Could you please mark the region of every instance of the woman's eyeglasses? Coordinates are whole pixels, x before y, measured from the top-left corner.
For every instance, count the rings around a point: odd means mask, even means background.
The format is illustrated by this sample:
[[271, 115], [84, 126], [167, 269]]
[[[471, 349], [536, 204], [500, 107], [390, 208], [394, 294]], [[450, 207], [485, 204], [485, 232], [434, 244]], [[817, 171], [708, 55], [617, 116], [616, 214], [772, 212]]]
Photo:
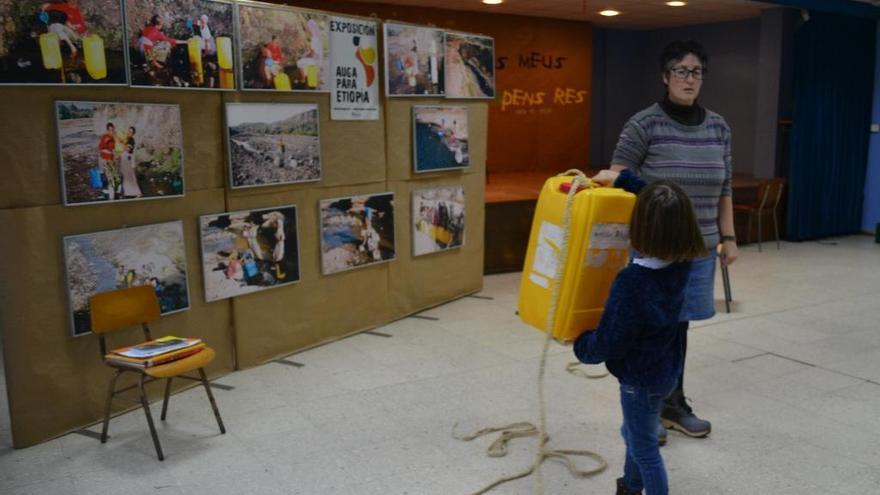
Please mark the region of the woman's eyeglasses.
[[675, 78], [682, 80], [686, 80], [689, 75], [693, 76], [694, 80], [702, 80], [704, 75], [706, 72], [703, 68], [699, 67], [693, 69], [689, 69], [685, 67], [674, 67], [669, 70]]

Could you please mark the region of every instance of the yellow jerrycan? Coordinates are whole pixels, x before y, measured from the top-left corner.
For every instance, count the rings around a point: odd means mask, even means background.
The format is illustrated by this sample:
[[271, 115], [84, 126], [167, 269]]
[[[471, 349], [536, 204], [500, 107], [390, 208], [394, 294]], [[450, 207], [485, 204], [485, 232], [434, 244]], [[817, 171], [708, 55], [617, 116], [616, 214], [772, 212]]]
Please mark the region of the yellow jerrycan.
[[107, 70], [106, 59], [103, 40], [100, 36], [94, 34], [86, 36], [82, 39], [86, 69], [90, 77], [95, 80], [100, 80], [106, 78], [107, 74]]
[[230, 37], [216, 37], [216, 46], [219, 69], [229, 70], [233, 70], [233, 52], [232, 41]]
[[195, 85], [200, 86], [203, 82], [203, 65], [201, 49], [201, 38], [193, 36], [187, 40], [187, 50], [191, 68], [194, 74], [191, 82]]
[[289, 91], [292, 89], [290, 79], [286, 73], [280, 72], [274, 76], [274, 85], [275, 89], [280, 90], [284, 90]]
[[318, 84], [318, 66], [314, 64], [311, 64], [306, 67], [307, 82], [308, 88], [317, 88]]
[[60, 46], [60, 37], [55, 33], [45, 33], [39, 35], [39, 43], [44, 69], [61, 69], [63, 65], [63, 61]]
[[[629, 224], [636, 198], [634, 194], [615, 188], [596, 187], [578, 171], [570, 171], [565, 174], [549, 178], [545, 183], [539, 196], [533, 221], [519, 290], [518, 311], [522, 321], [542, 331], [549, 332], [558, 341], [573, 340], [584, 331], [597, 328], [613, 280], [629, 259]], [[565, 226], [564, 217], [570, 189], [574, 179], [572, 172], [576, 173], [586, 186], [575, 193], [572, 198], [569, 224]], [[552, 325], [548, 321], [550, 307], [554, 306]], [[553, 305], [554, 289], [557, 299]]]

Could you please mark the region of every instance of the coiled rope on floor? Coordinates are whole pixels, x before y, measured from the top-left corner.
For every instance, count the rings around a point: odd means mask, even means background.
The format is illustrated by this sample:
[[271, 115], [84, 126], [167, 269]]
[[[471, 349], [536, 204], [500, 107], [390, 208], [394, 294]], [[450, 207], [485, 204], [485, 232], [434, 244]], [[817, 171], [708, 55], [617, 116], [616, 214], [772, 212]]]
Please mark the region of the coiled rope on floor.
[[[573, 476], [583, 478], [599, 474], [607, 468], [607, 461], [600, 455], [590, 450], [576, 450], [548, 449], [546, 445], [549, 439], [546, 432], [546, 411], [544, 383], [548, 351], [552, 337], [560, 291], [561, 281], [568, 255], [568, 245], [574, 196], [581, 187], [588, 188], [593, 187], [592, 183], [581, 171], [572, 169], [558, 175], [563, 176], [573, 175], [573, 179], [567, 197], [563, 217], [563, 233], [561, 244], [554, 247], [558, 253], [558, 260], [547, 316], [546, 330], [537, 378], [538, 382], [539, 422], [537, 427], [529, 422], [519, 422], [500, 427], [482, 429], [471, 435], [457, 436], [453, 430], [453, 437], [465, 441], [469, 441], [488, 434], [500, 432], [502, 434], [489, 446], [488, 453], [489, 457], [501, 457], [507, 454], [507, 443], [514, 438], [530, 436], [538, 436], [539, 440], [535, 460], [528, 469], [520, 473], [501, 478], [471, 495], [482, 495], [502, 484], [536, 474], [535, 494], [544, 494], [543, 479], [540, 467], [546, 459], [559, 459], [566, 465]], [[571, 456], [587, 457], [594, 460], [598, 466], [585, 470], [578, 469]], [[608, 374], [592, 375], [576, 368], [578, 363], [570, 363], [565, 369], [570, 373], [588, 378], [600, 378]]]

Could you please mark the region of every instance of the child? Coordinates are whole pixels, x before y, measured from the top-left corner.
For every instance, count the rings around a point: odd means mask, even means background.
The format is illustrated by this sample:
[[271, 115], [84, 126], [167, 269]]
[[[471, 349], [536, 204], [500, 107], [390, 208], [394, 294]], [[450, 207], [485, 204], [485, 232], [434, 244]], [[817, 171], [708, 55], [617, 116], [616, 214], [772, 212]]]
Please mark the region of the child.
[[627, 169], [617, 173], [605, 169], [593, 181], [639, 193], [630, 224], [631, 245], [636, 254], [631, 263], [618, 274], [611, 288], [602, 318], [597, 329], [580, 335], [574, 343], [574, 352], [581, 362], [593, 364], [605, 361], [608, 370], [619, 379], [623, 417], [622, 433], [626, 446], [626, 457], [623, 477], [617, 480], [617, 495], [636, 495], [646, 490], [647, 495], [664, 495], [668, 493], [667, 474], [659, 451], [657, 428], [662, 400], [675, 389], [682, 365], [683, 357], [679, 317], [690, 267], [690, 260], [707, 253], [689, 198], [680, 187], [668, 181], [659, 181], [648, 185]]

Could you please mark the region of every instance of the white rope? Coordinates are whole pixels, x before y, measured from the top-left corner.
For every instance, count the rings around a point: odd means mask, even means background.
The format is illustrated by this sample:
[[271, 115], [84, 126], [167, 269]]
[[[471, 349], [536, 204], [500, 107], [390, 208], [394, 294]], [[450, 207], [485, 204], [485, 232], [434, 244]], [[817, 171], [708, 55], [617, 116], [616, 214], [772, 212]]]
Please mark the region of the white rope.
[[[452, 435], [458, 439], [468, 441], [490, 433], [501, 432], [500, 437], [489, 447], [488, 456], [493, 457], [501, 457], [507, 453], [507, 442], [513, 438], [537, 435], [539, 439], [535, 460], [529, 469], [517, 474], [501, 478], [473, 494], [481, 495], [504, 483], [526, 477], [534, 472], [536, 476], [535, 492], [540, 495], [544, 494], [543, 479], [540, 467], [546, 459], [558, 459], [565, 463], [572, 475], [583, 478], [599, 474], [607, 468], [607, 463], [601, 455], [588, 450], [549, 450], [546, 446], [549, 439], [546, 432], [546, 410], [544, 384], [547, 357], [554, 327], [562, 277], [568, 255], [568, 246], [571, 223], [571, 214], [574, 196], [581, 187], [588, 188], [593, 185], [580, 170], [572, 169], [558, 175], [563, 176], [574, 175], [567, 197], [563, 218], [563, 235], [559, 250], [559, 256], [547, 314], [546, 331], [538, 373], [539, 423], [537, 429], [533, 424], [526, 422], [514, 423], [503, 427], [483, 429], [471, 435], [463, 436]], [[587, 470], [579, 470], [570, 456], [580, 456], [592, 458], [598, 466]], [[583, 372], [587, 378], [599, 378], [603, 376], [589, 375]], [[571, 372], [571, 363], [566, 369]]]

